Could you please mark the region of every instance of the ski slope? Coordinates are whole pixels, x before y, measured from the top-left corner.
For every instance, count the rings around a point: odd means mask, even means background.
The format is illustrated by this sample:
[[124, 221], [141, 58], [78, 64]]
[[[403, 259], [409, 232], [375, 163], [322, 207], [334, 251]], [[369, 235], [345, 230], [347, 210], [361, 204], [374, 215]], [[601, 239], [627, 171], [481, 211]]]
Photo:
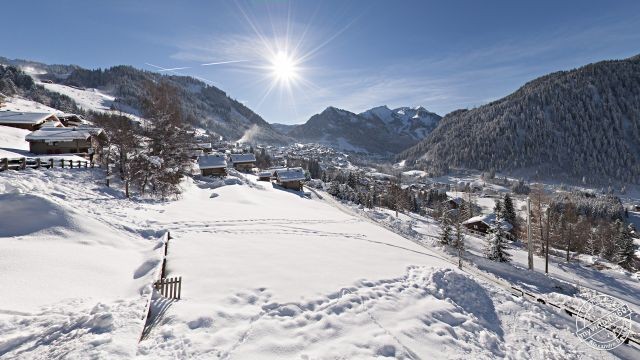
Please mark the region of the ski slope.
[[[1, 224], [0, 245], [1, 288], [14, 290], [15, 294], [0, 299], [0, 355], [3, 359], [82, 358], [199, 359], [365, 359], [383, 357], [401, 359], [501, 358], [530, 359], [634, 358], [623, 349], [617, 352], [598, 352], [582, 344], [573, 333], [575, 324], [542, 306], [516, 298], [487, 282], [456, 270], [440, 253], [421, 246], [354, 213], [349, 209], [319, 196], [281, 190], [250, 175], [233, 174], [226, 182], [187, 178], [181, 198], [169, 201], [125, 200], [119, 190], [103, 187], [100, 169], [6, 171], [0, 175], [3, 212], [20, 209]], [[170, 301], [155, 297], [152, 308], [153, 317], [142, 341], [137, 343], [143, 329], [142, 318], [150, 283], [160, 262], [158, 238], [167, 230], [171, 231], [167, 262], [167, 276], [183, 276], [182, 300]], [[17, 219], [35, 219], [39, 221], [21, 222]]]

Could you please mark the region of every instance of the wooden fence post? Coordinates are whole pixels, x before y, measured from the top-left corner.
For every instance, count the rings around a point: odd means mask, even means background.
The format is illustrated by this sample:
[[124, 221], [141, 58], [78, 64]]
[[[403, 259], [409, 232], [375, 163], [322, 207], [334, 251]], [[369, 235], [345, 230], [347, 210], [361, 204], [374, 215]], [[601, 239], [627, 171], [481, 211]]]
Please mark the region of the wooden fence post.
[[88, 168], [88, 163], [86, 160], [84, 163], [84, 167], [87, 168]]
[[179, 300], [181, 297], [181, 277], [178, 277], [178, 282], [177, 299]]
[[70, 168], [73, 169], [73, 160], [69, 160], [70, 162]]
[[50, 165], [50, 169], [53, 169], [54, 167], [54, 159], [52, 158], [49, 159]]
[[60, 159], [61, 164], [61, 168], [64, 168], [65, 166], [64, 159]]
[[22, 170], [26, 169], [26, 157], [24, 157], [21, 159], [21, 163], [20, 167]]
[[8, 162], [8, 158], [4, 158], [3, 161], [3, 166], [1, 166], [5, 169], [3, 170], [8, 170], [9, 168]]
[[41, 164], [41, 162], [40, 158], [37, 158], [36, 161], [36, 169], [40, 168]]

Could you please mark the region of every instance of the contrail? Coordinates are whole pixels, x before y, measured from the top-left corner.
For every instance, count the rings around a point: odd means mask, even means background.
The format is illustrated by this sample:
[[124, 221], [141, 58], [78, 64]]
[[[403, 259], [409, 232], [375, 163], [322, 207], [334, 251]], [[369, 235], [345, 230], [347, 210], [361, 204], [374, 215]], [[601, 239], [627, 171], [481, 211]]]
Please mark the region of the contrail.
[[152, 63], [145, 63], [145, 64], [156, 68], [160, 70], [157, 71], [174, 71], [179, 70], [188, 69], [191, 67], [182, 67], [170, 68], [166, 68], [151, 64]]
[[207, 66], [214, 65], [225, 64], [232, 63], [245, 62], [249, 60], [232, 60], [230, 61], [215, 62], [209, 63], [201, 64], [201, 66]]

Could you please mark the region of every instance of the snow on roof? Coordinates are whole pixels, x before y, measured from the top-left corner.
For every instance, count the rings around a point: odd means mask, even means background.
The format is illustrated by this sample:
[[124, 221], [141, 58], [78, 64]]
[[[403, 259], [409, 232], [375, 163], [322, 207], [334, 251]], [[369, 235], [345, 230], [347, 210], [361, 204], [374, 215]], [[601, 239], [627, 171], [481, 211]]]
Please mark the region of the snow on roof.
[[275, 172], [277, 177], [279, 181], [301, 181], [306, 179], [306, 177], [303, 169], [299, 167], [296, 168], [278, 169]]
[[55, 114], [50, 112], [44, 113], [27, 112], [5, 111], [0, 111], [0, 123], [9, 124], [39, 124], [45, 122], [48, 118], [53, 117], [54, 120], [58, 120]]
[[[496, 220], [496, 216], [493, 212], [489, 214], [481, 215], [473, 217], [463, 222], [463, 224], [470, 224], [478, 222], [481, 222], [489, 226], [492, 226]], [[510, 231], [513, 227], [510, 223], [502, 219], [501, 224], [502, 229], [506, 231]]]
[[62, 141], [85, 140], [92, 136], [101, 134], [104, 131], [100, 128], [84, 127], [44, 127], [25, 136], [25, 141]]
[[226, 168], [227, 166], [226, 160], [224, 156], [220, 154], [213, 154], [215, 155], [198, 156], [198, 165], [200, 169], [217, 168]]
[[230, 154], [230, 158], [232, 163], [238, 163], [255, 162], [256, 160], [255, 155], [252, 153], [247, 153], [245, 154]]
[[263, 170], [265, 171], [260, 171], [258, 174], [259, 177], [265, 177], [269, 176], [269, 177], [273, 175], [273, 172], [269, 170]]

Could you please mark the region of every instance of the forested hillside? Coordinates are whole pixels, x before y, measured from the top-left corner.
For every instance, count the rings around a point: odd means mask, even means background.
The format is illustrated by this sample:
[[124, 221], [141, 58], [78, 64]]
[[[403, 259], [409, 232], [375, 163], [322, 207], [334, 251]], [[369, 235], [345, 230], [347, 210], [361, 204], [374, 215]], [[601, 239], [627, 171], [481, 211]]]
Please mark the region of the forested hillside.
[[[0, 64], [10, 64], [6, 67], [11, 69], [6, 77], [10, 80], [0, 86], [0, 91], [9, 96], [14, 93], [64, 111], [80, 112], [74, 109], [72, 100], [53, 92], [48, 92], [33, 81], [32, 75], [42, 80], [49, 80], [56, 83], [81, 88], [95, 88], [116, 97], [112, 107], [128, 112], [133, 111], [141, 111], [150, 98], [149, 90], [163, 82], [177, 89], [177, 100], [187, 121], [195, 126], [204, 128], [231, 140], [260, 141], [270, 143], [288, 143], [290, 139], [274, 130], [264, 119], [243, 104], [230, 97], [223, 91], [194, 78], [186, 76], [170, 76], [142, 70], [129, 66], [115, 66], [108, 69], [97, 69], [91, 70], [71, 65], [50, 65], [24, 60], [11, 60], [0, 57]], [[22, 90], [13, 92], [13, 86]]]
[[18, 95], [38, 102], [50, 107], [58, 109], [62, 111], [76, 113], [81, 113], [81, 111], [72, 99], [64, 95], [47, 90], [42, 86], [35, 83], [32, 77], [21, 70], [13, 66], [6, 66], [0, 65], [0, 94], [7, 96], [14, 96]]
[[419, 144], [402, 153], [399, 158], [417, 161], [427, 167], [443, 171], [450, 167], [463, 167], [482, 170], [509, 171], [519, 169], [531, 169], [543, 176], [562, 175], [589, 182], [598, 182], [612, 180], [640, 183], [640, 55], [628, 59], [595, 63], [573, 70], [553, 73], [531, 81], [509, 96], [475, 109], [455, 111], [444, 117], [437, 128]]

